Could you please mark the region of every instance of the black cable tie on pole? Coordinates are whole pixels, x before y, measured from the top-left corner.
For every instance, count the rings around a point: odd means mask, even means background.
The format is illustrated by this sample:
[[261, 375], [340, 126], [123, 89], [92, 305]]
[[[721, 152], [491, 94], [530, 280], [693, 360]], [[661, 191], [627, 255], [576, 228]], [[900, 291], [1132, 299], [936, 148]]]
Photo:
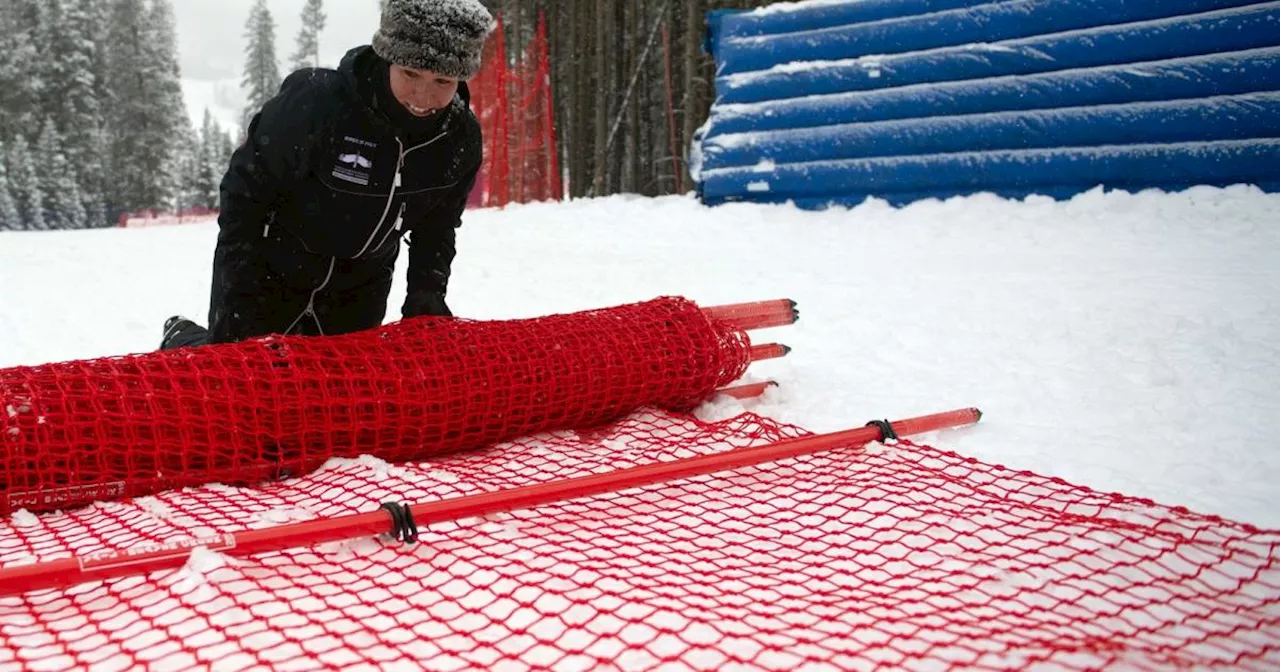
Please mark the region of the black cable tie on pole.
[[417, 543], [419, 534], [409, 505], [390, 501], [382, 504], [380, 508], [387, 510], [391, 514], [393, 527], [390, 533], [393, 539], [398, 539], [409, 545]]
[[889, 421], [887, 420], [874, 420], [867, 423], [865, 426], [874, 426], [881, 430], [881, 441], [895, 440], [899, 440], [899, 437]]

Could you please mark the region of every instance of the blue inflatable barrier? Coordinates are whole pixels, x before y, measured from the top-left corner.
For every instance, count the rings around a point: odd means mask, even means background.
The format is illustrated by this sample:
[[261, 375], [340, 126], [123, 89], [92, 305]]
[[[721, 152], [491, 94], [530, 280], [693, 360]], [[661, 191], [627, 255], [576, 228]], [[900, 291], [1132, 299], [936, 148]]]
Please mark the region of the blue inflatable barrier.
[[1150, 63], [1116, 65], [1085, 70], [999, 78], [814, 97], [747, 105], [716, 105], [705, 137], [742, 132], [817, 127], [826, 125], [1015, 110], [1044, 109], [1192, 98], [1280, 90], [1280, 47]]
[[713, 16], [708, 40], [717, 65], [717, 98], [689, 153], [698, 194], [707, 204], [744, 201], [818, 207], [855, 204], [873, 195], [899, 205], [917, 199], [987, 192], [1018, 198], [1035, 193], [1062, 199], [1088, 189], [1183, 189], [1197, 185], [1253, 184], [1268, 190], [1280, 187], [1280, 0], [1002, 0], [980, 3], [957, 0], [828, 0]]
[[919, 193], [954, 193], [1001, 189], [1034, 190], [1038, 187], [1091, 187], [1100, 185], [1129, 190], [1160, 186], [1167, 183], [1186, 185], [1226, 185], [1275, 179], [1280, 161], [1280, 138], [1155, 145], [1126, 145], [1084, 148], [1062, 148], [893, 157], [781, 165], [764, 174], [745, 168], [715, 170], [704, 173], [704, 199], [723, 202], [738, 194], [779, 192], [794, 197], [829, 196], [839, 194], [873, 194], [912, 191]]
[[745, 103], [860, 90], [881, 89], [926, 83], [954, 81], [1102, 66], [1118, 62], [1131, 63], [1169, 59], [1256, 48], [1280, 46], [1280, 2], [1269, 2], [1264, 5], [1058, 34], [995, 43], [971, 44], [930, 52], [871, 57], [806, 69], [787, 68], [782, 71], [753, 72], [719, 77], [716, 83], [719, 104]]
[[1110, 106], [1078, 107], [914, 119], [782, 131], [756, 132], [717, 136], [704, 144], [704, 156], [724, 165], [749, 166], [764, 161], [779, 163], [801, 163], [827, 160], [1012, 149], [1163, 143], [1260, 138], [1280, 138], [1280, 91], [1245, 95]]
[[717, 73], [721, 75], [765, 69], [776, 65], [794, 62], [844, 59], [872, 54], [891, 54], [940, 48], [978, 42], [992, 42], [1094, 27], [1100, 24], [1120, 24], [1255, 4], [1255, 0], [1013, 0], [909, 17], [854, 24], [843, 28], [769, 36], [725, 39], [716, 47]]

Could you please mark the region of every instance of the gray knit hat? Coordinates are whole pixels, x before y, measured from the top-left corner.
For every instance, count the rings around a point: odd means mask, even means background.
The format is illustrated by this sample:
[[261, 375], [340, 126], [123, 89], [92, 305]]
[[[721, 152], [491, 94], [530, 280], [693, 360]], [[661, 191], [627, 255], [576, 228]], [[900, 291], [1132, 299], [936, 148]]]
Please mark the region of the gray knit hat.
[[495, 23], [489, 11], [477, 0], [388, 0], [382, 13], [380, 27], [372, 41], [373, 52], [388, 62], [406, 67], [428, 70], [444, 76], [467, 80], [478, 72], [485, 42]]

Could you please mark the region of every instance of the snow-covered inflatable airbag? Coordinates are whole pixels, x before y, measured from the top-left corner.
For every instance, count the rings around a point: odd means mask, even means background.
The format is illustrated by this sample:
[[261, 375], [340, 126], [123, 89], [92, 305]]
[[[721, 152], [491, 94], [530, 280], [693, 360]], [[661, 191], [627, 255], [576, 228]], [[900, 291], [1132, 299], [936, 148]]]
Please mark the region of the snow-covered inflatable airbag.
[[852, 0], [846, 4], [826, 1], [711, 14], [707, 45], [717, 59], [717, 101], [693, 148], [699, 193], [705, 202], [791, 200], [810, 208], [880, 196], [894, 202], [983, 191], [1014, 195], [1038, 193], [1062, 198], [1092, 187], [1181, 189], [1192, 185], [1249, 183], [1268, 188], [1280, 180], [1274, 140], [1280, 139], [1280, 2], [1225, 0], [1006, 0], [988, 3], [962, 0]]

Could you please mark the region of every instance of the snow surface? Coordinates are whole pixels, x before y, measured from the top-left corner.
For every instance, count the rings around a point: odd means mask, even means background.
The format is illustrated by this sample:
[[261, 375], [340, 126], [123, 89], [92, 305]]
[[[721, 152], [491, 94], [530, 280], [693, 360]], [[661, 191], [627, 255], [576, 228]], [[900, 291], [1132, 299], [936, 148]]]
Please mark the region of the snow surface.
[[834, 6], [850, 4], [850, 0], [801, 0], [797, 2], [778, 2], [751, 10], [745, 13], [756, 16], [763, 16], [800, 11], [826, 6]]
[[[626, 196], [468, 212], [462, 229], [449, 302], [457, 315], [480, 319], [516, 318], [600, 307], [676, 294], [706, 305], [782, 297], [799, 300], [803, 319], [797, 326], [754, 333], [756, 342], [777, 340], [796, 348], [788, 358], [753, 365], [748, 379], [773, 378], [782, 384], [759, 401], [721, 403], [702, 412], [723, 417], [743, 408], [819, 431], [850, 428], [874, 418], [898, 418], [975, 405], [987, 413], [981, 425], [920, 439], [985, 461], [1280, 529], [1280, 390], [1280, 198], [1249, 187], [1197, 188], [1180, 194], [1088, 192], [1066, 203], [1037, 197], [1018, 203], [984, 195], [892, 208], [876, 200], [857, 208], [809, 212], [786, 206], [735, 204], [706, 209], [690, 196], [653, 199]], [[210, 222], [181, 226], [72, 232], [0, 233], [0, 367], [148, 351], [156, 347], [164, 319], [175, 312], [201, 318], [207, 309], [209, 264], [217, 225]], [[397, 307], [404, 292], [402, 258], [391, 305]], [[11, 523], [28, 527], [36, 522], [19, 515]]]

